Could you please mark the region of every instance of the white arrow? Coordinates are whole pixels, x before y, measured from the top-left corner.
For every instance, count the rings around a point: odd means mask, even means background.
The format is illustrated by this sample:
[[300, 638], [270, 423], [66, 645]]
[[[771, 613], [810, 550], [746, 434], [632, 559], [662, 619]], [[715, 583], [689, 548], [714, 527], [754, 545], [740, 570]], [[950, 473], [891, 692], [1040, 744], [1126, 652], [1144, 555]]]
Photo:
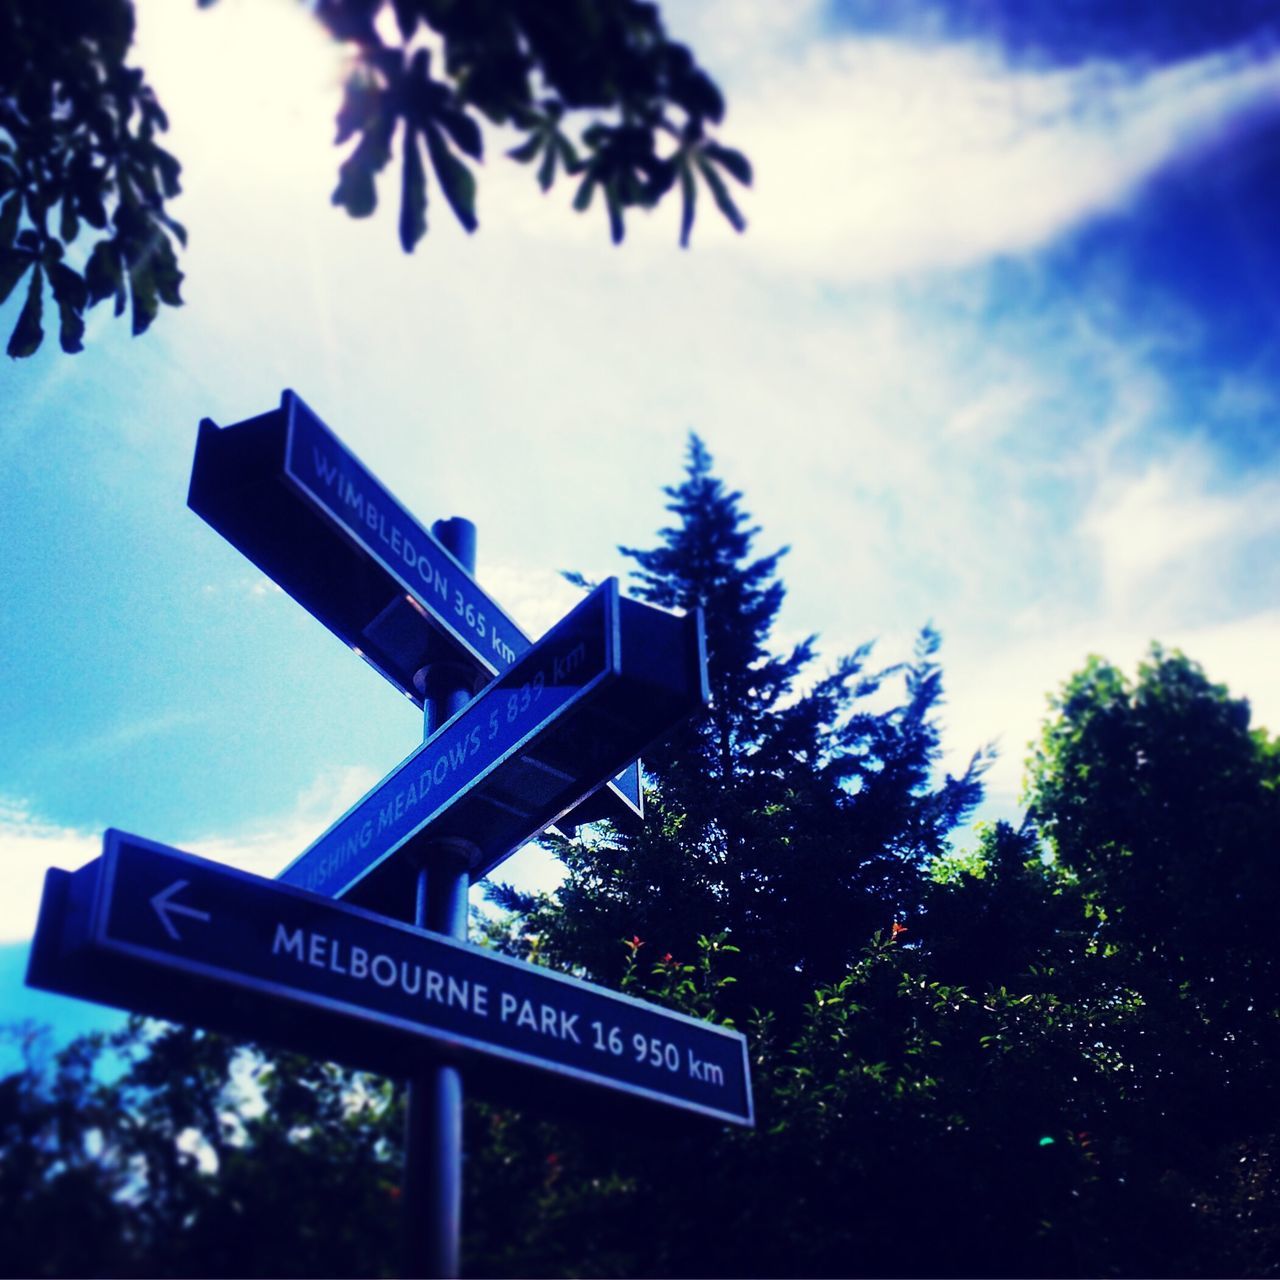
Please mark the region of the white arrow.
[[188, 885], [189, 881], [181, 878], [149, 899], [169, 936], [177, 941], [181, 939], [170, 917], [173, 912], [208, 922], [210, 918], [209, 913], [169, 901], [174, 895]]

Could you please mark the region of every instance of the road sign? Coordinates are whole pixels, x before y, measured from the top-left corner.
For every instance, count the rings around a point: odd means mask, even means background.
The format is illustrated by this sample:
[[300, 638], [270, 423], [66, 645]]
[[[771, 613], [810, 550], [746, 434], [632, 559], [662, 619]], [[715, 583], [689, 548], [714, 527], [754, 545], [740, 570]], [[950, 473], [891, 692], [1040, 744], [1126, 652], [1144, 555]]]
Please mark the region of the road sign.
[[[279, 409], [223, 428], [208, 419], [201, 421], [188, 499], [191, 508], [418, 706], [424, 698], [413, 677], [430, 660], [444, 656], [470, 666], [479, 680], [504, 671], [531, 646], [531, 640], [426, 528], [415, 520], [293, 391], [284, 391]], [[632, 763], [591, 804], [591, 818], [642, 814], [638, 761]], [[591, 819], [569, 815], [566, 826]]]
[[616, 579], [607, 580], [504, 673], [429, 738], [279, 875], [282, 881], [398, 916], [412, 903], [417, 850], [441, 837], [467, 840], [478, 852], [470, 873], [477, 878], [585, 798], [624, 761], [707, 702], [700, 615], [681, 617], [621, 597]]
[[502, 1091], [518, 1073], [523, 1098], [538, 1081], [551, 1093], [566, 1085], [584, 1084], [746, 1126], [754, 1122], [745, 1041], [740, 1034], [583, 982], [123, 833], [107, 831], [102, 856], [75, 873], [49, 871], [27, 979], [35, 986], [256, 1039], [399, 1076], [431, 1060], [465, 1062], [469, 1079]]

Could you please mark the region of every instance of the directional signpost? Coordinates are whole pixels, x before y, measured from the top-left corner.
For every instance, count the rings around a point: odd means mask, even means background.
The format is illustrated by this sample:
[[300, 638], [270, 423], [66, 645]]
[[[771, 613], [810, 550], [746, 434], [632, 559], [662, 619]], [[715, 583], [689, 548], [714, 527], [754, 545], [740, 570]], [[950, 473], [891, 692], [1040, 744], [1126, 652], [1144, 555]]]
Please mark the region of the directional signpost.
[[[530, 647], [531, 641], [511, 618], [481, 589], [463, 563], [421, 525], [293, 392], [284, 391], [279, 409], [223, 428], [207, 418], [201, 422], [188, 498], [189, 506], [411, 700], [423, 707], [424, 693], [414, 678], [428, 662], [445, 658], [469, 668], [480, 681], [502, 672]], [[577, 814], [568, 815], [566, 826], [606, 817], [643, 816], [638, 762], [632, 761]]]
[[636, 750], [702, 705], [706, 696], [701, 660], [701, 639], [696, 618], [679, 618], [620, 597], [616, 579], [600, 587], [385, 778], [280, 875], [284, 881], [393, 914], [412, 901], [413, 847], [445, 837], [474, 844], [471, 872], [476, 879], [590, 793]]
[[75, 873], [49, 871], [28, 977], [33, 985], [179, 1021], [189, 1021], [410, 1079], [406, 1156], [410, 1274], [456, 1275], [460, 1202], [462, 1075], [488, 1092], [608, 1103], [658, 1104], [723, 1122], [754, 1123], [745, 1042], [740, 1034], [466, 945], [467, 887], [544, 829], [642, 812], [637, 755], [708, 701], [701, 615], [680, 617], [622, 597], [615, 579], [604, 583], [534, 644], [474, 582], [474, 528], [464, 521], [439, 522], [430, 534], [401, 508], [296, 396], [286, 391], [280, 409], [225, 429], [202, 422], [189, 504], [426, 712], [425, 742], [271, 882], [115, 830], [107, 833], [102, 856]]
[[391, 1075], [441, 1057], [466, 1065], [468, 1077], [508, 1095], [556, 1095], [573, 1088], [654, 1101], [730, 1123], [751, 1124], [752, 1112], [744, 1045], [741, 1035], [580, 981], [114, 830], [106, 832], [103, 855], [74, 873], [50, 870], [29, 981], [43, 988], [263, 1040]]

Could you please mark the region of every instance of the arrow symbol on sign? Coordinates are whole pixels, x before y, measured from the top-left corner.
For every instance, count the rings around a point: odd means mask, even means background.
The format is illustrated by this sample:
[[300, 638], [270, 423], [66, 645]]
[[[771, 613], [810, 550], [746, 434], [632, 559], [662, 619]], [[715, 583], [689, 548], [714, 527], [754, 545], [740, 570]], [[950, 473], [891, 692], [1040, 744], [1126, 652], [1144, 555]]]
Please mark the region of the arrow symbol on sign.
[[170, 914], [181, 914], [207, 922], [211, 919], [209, 913], [170, 901], [172, 897], [188, 885], [189, 881], [181, 878], [152, 897], [150, 902], [166, 931], [173, 940], [180, 940], [180, 935], [170, 918]]

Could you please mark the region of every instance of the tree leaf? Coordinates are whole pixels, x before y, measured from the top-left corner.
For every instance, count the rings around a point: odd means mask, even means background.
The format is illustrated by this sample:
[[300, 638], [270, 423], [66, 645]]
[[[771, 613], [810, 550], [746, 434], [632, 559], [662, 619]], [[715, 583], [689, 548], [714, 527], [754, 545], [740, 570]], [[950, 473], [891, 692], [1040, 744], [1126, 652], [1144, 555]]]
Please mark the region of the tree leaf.
[[32, 258], [28, 255], [12, 250], [0, 249], [0, 305], [5, 302], [22, 277], [31, 266]]
[[183, 275], [179, 267], [172, 245], [162, 231], [157, 227], [154, 232], [151, 247], [150, 267], [160, 301], [169, 306], [182, 306], [182, 301], [179, 290]]
[[17, 233], [22, 203], [22, 196], [20, 192], [12, 194], [0, 204], [0, 250], [7, 250], [13, 243]]
[[427, 229], [426, 213], [427, 201], [426, 178], [416, 130], [406, 122], [403, 146], [404, 146], [401, 206], [399, 228], [400, 241], [404, 251], [410, 254]]
[[543, 154], [543, 159], [538, 171], [537, 180], [540, 187], [544, 192], [550, 189], [554, 181], [557, 156], [557, 150], [549, 139]]
[[552, 136], [552, 142], [560, 152], [561, 162], [567, 174], [574, 174], [578, 172], [581, 164], [576, 150], [571, 141], [561, 133], [557, 132]]
[[79, 221], [76, 211], [74, 199], [71, 194], [67, 192], [62, 198], [60, 211], [59, 234], [64, 244], [69, 244], [76, 238], [79, 228]]
[[64, 353], [73, 354], [83, 350], [83, 336], [85, 328], [83, 314], [88, 298], [88, 290], [85, 282], [78, 273], [59, 262], [49, 269], [49, 277], [54, 297], [58, 305], [60, 318], [60, 344]]
[[573, 208], [578, 212], [584, 212], [590, 207], [596, 184], [596, 179], [593, 173], [588, 170], [579, 186], [573, 201]]
[[85, 267], [85, 277], [90, 305], [94, 305], [119, 291], [123, 282], [122, 268], [117, 250], [111, 240], [100, 240], [95, 246]]
[[699, 156], [698, 166], [711, 192], [717, 206], [736, 231], [740, 233], [746, 228], [745, 220], [731, 198], [723, 181], [710, 162]]
[[470, 234], [479, 225], [475, 214], [475, 180], [470, 170], [452, 154], [443, 136], [437, 128], [429, 124], [424, 131], [433, 168], [445, 197], [458, 220]]
[[687, 248], [695, 217], [697, 187], [687, 160], [679, 165], [679, 176], [682, 204], [680, 243], [682, 248]]
[[622, 243], [625, 233], [622, 202], [618, 192], [616, 183], [611, 180], [603, 184], [612, 243], [617, 244]]
[[388, 113], [381, 113], [362, 135], [360, 141], [339, 170], [339, 183], [332, 196], [332, 203], [346, 207], [352, 217], [367, 217], [374, 212], [377, 203], [375, 176], [387, 163], [390, 157], [390, 140], [396, 119]]
[[470, 115], [463, 109], [449, 108], [437, 112], [436, 122], [442, 126], [457, 147], [466, 155], [477, 160], [482, 159], [483, 149], [483, 139], [480, 129]]
[[705, 154], [729, 173], [741, 184], [751, 186], [753, 179], [753, 170], [747, 157], [740, 152], [713, 142], [707, 142], [703, 149]]
[[524, 142], [508, 151], [507, 155], [521, 163], [528, 163], [536, 158], [543, 144], [544, 136], [541, 132], [535, 130]]
[[132, 334], [137, 336], [145, 332], [156, 317], [159, 307], [159, 299], [156, 281], [152, 272], [149, 260], [144, 259], [129, 267], [129, 282], [132, 305]]
[[32, 273], [27, 297], [7, 346], [7, 354], [13, 358], [25, 358], [31, 356], [40, 346], [43, 338], [42, 317], [42, 300], [44, 277], [42, 267], [37, 262]]

